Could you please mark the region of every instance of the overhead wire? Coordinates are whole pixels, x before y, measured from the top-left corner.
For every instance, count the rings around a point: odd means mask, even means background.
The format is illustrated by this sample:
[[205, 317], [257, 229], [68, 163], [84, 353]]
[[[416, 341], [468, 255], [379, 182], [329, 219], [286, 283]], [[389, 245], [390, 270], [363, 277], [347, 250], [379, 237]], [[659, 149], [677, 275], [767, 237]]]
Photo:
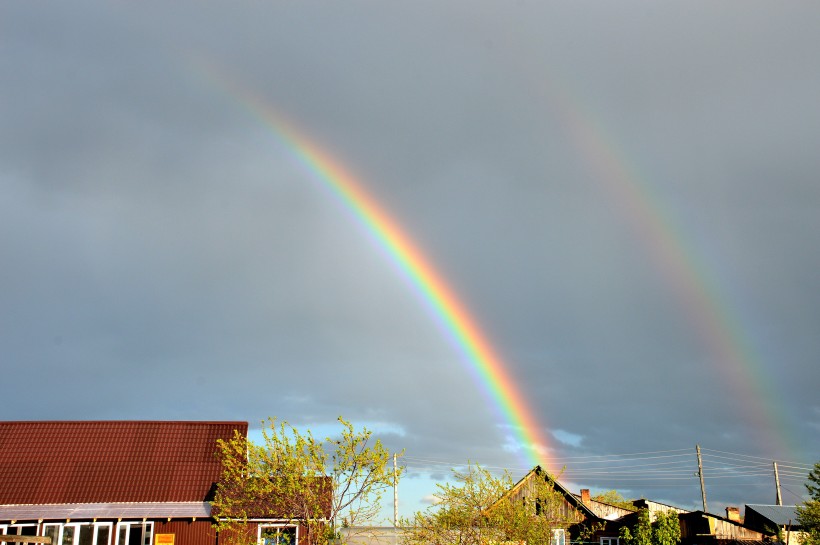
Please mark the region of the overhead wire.
[[[553, 462], [563, 465], [563, 469], [556, 477], [577, 481], [595, 481], [604, 487], [608, 485], [616, 485], [624, 489], [639, 488], [675, 488], [699, 486], [696, 463], [692, 449], [673, 449], [630, 453], [552, 458]], [[773, 476], [773, 461], [762, 457], [724, 451], [701, 448], [703, 473], [707, 481], [711, 481], [715, 487], [769, 487], [773, 484], [770, 480]], [[801, 496], [781, 484], [802, 484], [812, 467], [797, 462], [776, 460], [781, 487], [797, 498]], [[470, 463], [455, 463], [441, 460], [408, 456], [403, 456], [403, 460], [408, 470], [414, 473], [438, 473], [447, 468], [466, 468]], [[529, 471], [533, 468], [490, 466], [475, 464], [492, 473], [505, 472], [513, 474]]]

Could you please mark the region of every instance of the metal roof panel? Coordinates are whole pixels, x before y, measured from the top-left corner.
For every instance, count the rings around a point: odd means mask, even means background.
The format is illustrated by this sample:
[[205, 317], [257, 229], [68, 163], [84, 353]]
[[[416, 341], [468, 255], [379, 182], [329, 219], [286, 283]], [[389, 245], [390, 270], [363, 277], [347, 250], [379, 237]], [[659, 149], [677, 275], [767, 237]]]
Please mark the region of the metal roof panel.
[[180, 502], [205, 501], [219, 477], [220, 465], [216, 455], [217, 439], [231, 439], [235, 431], [247, 435], [248, 424], [244, 422], [125, 421], [38, 421], [34, 422], [0, 422], [0, 505], [21, 504], [95, 503], [106, 502]]
[[206, 518], [210, 516], [211, 506], [208, 502], [126, 502], [120, 503], [47, 504], [29, 505], [0, 505], [0, 520], [14, 520], [18, 521], [41, 520], [64, 520], [69, 519], [77, 521], [99, 519], [125, 519], [188, 518], [199, 517]]
[[746, 504], [746, 510], [751, 509], [767, 519], [780, 526], [784, 526], [788, 524], [796, 524], [797, 517], [795, 512], [796, 506]]

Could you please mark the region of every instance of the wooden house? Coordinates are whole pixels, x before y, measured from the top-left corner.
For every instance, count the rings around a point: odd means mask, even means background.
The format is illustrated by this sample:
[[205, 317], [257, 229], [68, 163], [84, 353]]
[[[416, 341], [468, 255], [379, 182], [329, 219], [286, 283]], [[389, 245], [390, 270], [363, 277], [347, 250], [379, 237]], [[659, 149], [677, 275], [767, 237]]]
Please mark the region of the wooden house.
[[751, 529], [737, 518], [733, 517], [725, 517], [701, 511], [695, 511], [678, 515], [681, 525], [681, 545], [730, 545], [738, 543], [748, 544], [770, 542], [772, 534]]
[[580, 495], [574, 494], [537, 465], [519, 481], [502, 497], [524, 502], [532, 497], [536, 488], [535, 479], [543, 480], [557, 493], [560, 500], [551, 504], [549, 510], [536, 508], [538, 514], [552, 518], [555, 522], [551, 545], [565, 545], [571, 542], [590, 542], [602, 545], [618, 545], [618, 525], [613, 523], [631, 513], [628, 509], [592, 500], [588, 490], [582, 490]]
[[638, 521], [638, 509], [647, 509], [653, 522], [659, 512], [675, 512], [680, 520], [682, 545], [728, 545], [737, 544], [750, 545], [772, 541], [773, 532], [760, 531], [740, 521], [738, 517], [724, 517], [700, 511], [691, 512], [669, 505], [644, 499], [633, 501], [634, 510], [592, 500], [588, 490], [582, 490], [580, 495], [572, 494], [560, 483], [551, 478], [540, 467], [536, 467], [517, 483], [503, 496], [522, 501], [533, 495], [534, 479], [543, 479], [563, 498], [555, 513], [542, 513], [554, 518], [557, 524], [551, 545], [563, 545], [570, 541], [574, 543], [584, 542], [599, 545], [620, 545], [620, 530], [624, 527], [633, 527]]
[[752, 529], [777, 536], [778, 540], [786, 545], [799, 545], [803, 537], [803, 527], [799, 525], [797, 521], [796, 506], [746, 504], [745, 509], [744, 525]]
[[[18, 542], [50, 543], [54, 545], [220, 545], [220, 538], [212, 527], [211, 504], [221, 472], [221, 465], [217, 456], [217, 441], [231, 439], [236, 431], [247, 436], [248, 423], [241, 422], [98, 421], [40, 421], [36, 422], [0, 422], [0, 537], [7, 542], [20, 535]], [[247, 525], [259, 544], [287, 542], [292, 545], [299, 545], [301, 529], [299, 524], [264, 513]]]

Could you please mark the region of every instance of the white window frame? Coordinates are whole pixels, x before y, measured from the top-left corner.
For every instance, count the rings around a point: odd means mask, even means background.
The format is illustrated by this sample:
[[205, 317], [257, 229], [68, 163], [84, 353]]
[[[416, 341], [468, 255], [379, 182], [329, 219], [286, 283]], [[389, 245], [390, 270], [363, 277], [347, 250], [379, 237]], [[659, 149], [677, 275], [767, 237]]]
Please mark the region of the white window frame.
[[[92, 545], [111, 545], [114, 534], [113, 522], [97, 522], [93, 523], [94, 527]], [[99, 538], [99, 531], [101, 527], [108, 527], [108, 541], [105, 543], [101, 543], [98, 538]]]
[[46, 531], [48, 527], [55, 527], [56, 531], [52, 541], [53, 545], [58, 545], [61, 543], [62, 533], [62, 523], [43, 523], [40, 531], [42, 536], [46, 536], [47, 532]]
[[566, 529], [553, 529], [551, 534], [550, 541], [550, 545], [566, 545]]
[[[75, 523], [60, 524], [59, 538], [57, 543], [52, 545], [77, 545], [77, 540], [78, 528], [79, 524]], [[71, 541], [66, 543], [66, 530], [71, 527], [72, 532]]]
[[[115, 537], [112, 541], [113, 545], [153, 545], [154, 525], [154, 521], [126, 521], [124, 522], [118, 522], [115, 529]], [[136, 544], [130, 542], [131, 526], [141, 526], [142, 528], [140, 542]], [[126, 529], [124, 542], [121, 542], [120, 537], [122, 529]]]
[[[47, 529], [51, 527], [56, 528], [53, 545], [63, 545], [63, 541], [65, 537], [65, 528], [72, 528], [73, 534], [71, 542], [64, 545], [78, 545], [78, 539], [82, 527], [91, 527], [92, 533], [92, 540], [91, 545], [112, 545], [113, 522], [94, 522], [89, 521], [85, 522], [58, 523], [52, 522], [43, 523], [40, 529], [40, 535], [47, 536]], [[107, 527], [109, 532], [108, 541], [104, 543], [99, 541], [99, 532], [101, 527]]]
[[[0, 525], [0, 535], [21, 535], [20, 531], [21, 531], [23, 527], [31, 527], [35, 528], [35, 533], [32, 535], [37, 536], [38, 527], [38, 523], [24, 523], [18, 524], [6, 524]], [[14, 530], [14, 533], [9, 533], [9, 530]]]
[[263, 533], [265, 530], [276, 529], [277, 535], [282, 528], [294, 528], [295, 542], [290, 545], [298, 545], [300, 540], [299, 531], [299, 524], [277, 523], [258, 523], [257, 542], [258, 545], [265, 545], [263, 541]]
[[619, 537], [611, 536], [601, 536], [599, 539], [599, 545], [619, 545]]

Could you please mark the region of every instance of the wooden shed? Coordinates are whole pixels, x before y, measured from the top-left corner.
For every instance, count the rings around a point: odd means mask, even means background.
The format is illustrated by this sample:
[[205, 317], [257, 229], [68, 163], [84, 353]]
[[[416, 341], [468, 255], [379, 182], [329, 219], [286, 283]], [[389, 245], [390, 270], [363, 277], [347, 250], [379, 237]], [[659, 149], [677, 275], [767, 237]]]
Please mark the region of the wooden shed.
[[687, 513], [679, 514], [681, 525], [681, 544], [686, 545], [725, 545], [737, 543], [762, 543], [769, 540], [770, 534], [763, 533], [749, 528], [739, 521], [732, 520], [728, 518], [701, 511], [695, 511]]

